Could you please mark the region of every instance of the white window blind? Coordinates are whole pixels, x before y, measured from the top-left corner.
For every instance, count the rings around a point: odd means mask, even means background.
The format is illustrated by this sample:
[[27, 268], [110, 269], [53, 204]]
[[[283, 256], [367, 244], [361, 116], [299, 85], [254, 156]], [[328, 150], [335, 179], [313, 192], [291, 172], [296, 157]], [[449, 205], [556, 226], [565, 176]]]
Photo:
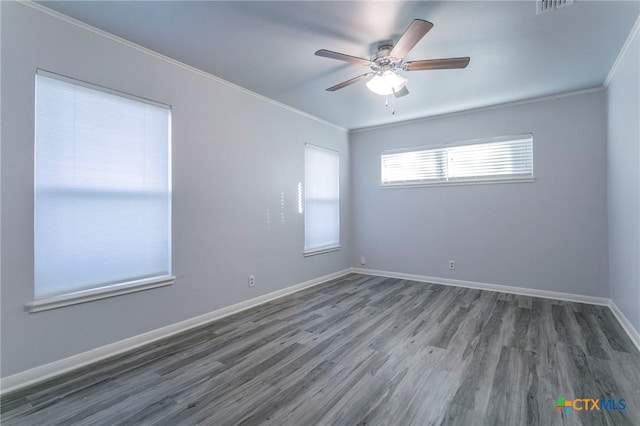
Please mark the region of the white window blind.
[[144, 283], [171, 276], [171, 186], [170, 163], [170, 107], [110, 91], [38, 70], [36, 76], [35, 187], [35, 253], [35, 300], [90, 290], [112, 288], [133, 283]]
[[388, 186], [399, 185], [468, 182], [485, 182], [533, 179], [533, 136], [529, 135], [510, 136], [470, 142], [441, 147], [408, 151], [388, 151], [381, 154], [381, 183]]
[[305, 207], [304, 211], [305, 227], [305, 253], [322, 251], [339, 247], [340, 241], [339, 173], [339, 156], [338, 152], [306, 144], [305, 149]]

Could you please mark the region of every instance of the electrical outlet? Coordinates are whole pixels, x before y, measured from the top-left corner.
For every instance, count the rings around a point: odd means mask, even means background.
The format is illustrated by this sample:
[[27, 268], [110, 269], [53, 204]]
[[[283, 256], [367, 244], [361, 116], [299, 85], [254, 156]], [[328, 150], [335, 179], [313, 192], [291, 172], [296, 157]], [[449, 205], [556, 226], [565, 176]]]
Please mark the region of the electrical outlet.
[[366, 263], [366, 261], [365, 256], [361, 256], [360, 259], [360, 263], [361, 265], [365, 265]]
[[450, 260], [449, 263], [449, 269], [451, 270], [455, 270], [455, 262], [454, 260]]
[[255, 285], [255, 277], [254, 275], [250, 275], [248, 278], [248, 286], [250, 287], [254, 287]]

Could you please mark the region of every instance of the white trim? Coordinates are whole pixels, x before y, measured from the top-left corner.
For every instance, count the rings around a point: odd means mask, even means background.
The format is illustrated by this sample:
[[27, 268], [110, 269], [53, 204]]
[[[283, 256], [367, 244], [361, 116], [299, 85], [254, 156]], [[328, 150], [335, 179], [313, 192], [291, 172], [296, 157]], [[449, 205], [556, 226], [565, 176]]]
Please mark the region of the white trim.
[[[427, 145], [386, 150], [380, 154], [382, 168], [380, 186], [384, 188], [406, 188], [418, 186], [445, 186], [456, 185], [510, 183], [517, 182], [534, 182], [535, 178], [533, 174], [533, 133], [510, 135], [475, 139], [441, 144]], [[450, 149], [454, 150], [461, 147], [471, 147], [492, 145], [498, 143], [503, 144], [508, 143], [512, 145], [526, 144], [530, 149], [531, 172], [527, 174], [520, 173], [459, 177], [449, 177], [447, 167], [442, 172], [442, 176], [410, 180], [404, 180], [384, 181], [382, 175], [387, 164], [386, 157], [411, 153], [419, 155], [437, 153], [443, 154], [447, 161], [451, 156]]]
[[640, 352], [640, 333], [635, 329], [633, 325], [615, 303], [612, 299], [608, 305], [611, 310], [631, 340]]
[[66, 306], [78, 304], [131, 293], [170, 285], [175, 282], [175, 276], [163, 276], [127, 282], [124, 283], [77, 291], [70, 293], [39, 299], [26, 304], [26, 309], [32, 313], [54, 309]]
[[566, 97], [594, 93], [606, 89], [602, 85], [597, 87], [582, 89], [574, 91], [555, 94], [539, 97], [529, 98], [479, 107], [428, 116], [421, 117], [400, 121], [358, 128], [349, 130], [349, 134], [371, 131], [390, 127], [401, 126], [436, 119], [456, 116], [465, 114], [485, 111], [522, 105], [531, 103], [547, 101]]
[[405, 279], [414, 281], [431, 283], [491, 291], [551, 299], [605, 306], [609, 306], [611, 300], [606, 298], [559, 292], [510, 286], [477, 282], [460, 280], [445, 278], [441, 278], [410, 274], [394, 272], [357, 268], [353, 268], [351, 272], [361, 274], [387, 277], [392, 278]]
[[380, 188], [385, 189], [402, 188], [425, 187], [454, 186], [467, 185], [492, 184], [528, 183], [530, 183], [537, 181], [535, 177], [528, 176], [526, 177], [492, 178], [476, 179], [444, 181], [431, 182], [419, 181], [415, 183], [394, 183], [388, 184], [380, 183]]
[[618, 307], [611, 299], [607, 298], [551, 291], [476, 282], [459, 280], [385, 271], [375, 270], [353, 267], [350, 272], [360, 274], [378, 276], [401, 279], [452, 286], [499, 292], [535, 297], [596, 305], [609, 307], [616, 318], [635, 346], [640, 352], [640, 333], [635, 329], [633, 325]]
[[339, 244], [337, 245], [329, 246], [311, 249], [303, 251], [303, 255], [304, 257], [308, 257], [312, 256], [341, 250], [342, 246]]
[[418, 275], [352, 267], [298, 284], [183, 321], [69, 357], [11, 375], [0, 380], [0, 395], [9, 393], [24, 387], [38, 383], [82, 367], [176, 334], [242, 311], [281, 297], [303, 290], [352, 273], [402, 279], [446, 285], [537, 297], [606, 306], [610, 308], [634, 344], [640, 351], [640, 335], [614, 302], [606, 298], [508, 286]]
[[603, 84], [603, 87], [608, 87], [616, 72], [620, 64], [623, 60], [635, 37], [640, 31], [640, 13], [638, 17], [635, 22], [635, 23], [626, 40], [619, 52], [616, 59], [611, 67], [607, 76]]
[[340, 152], [339, 150], [329, 148], [310, 143], [305, 142], [305, 147], [310, 147], [314, 149], [323, 150], [333, 154], [335, 154], [339, 156]]
[[208, 78], [236, 89], [240, 91], [321, 123], [346, 132], [359, 132], [401, 125], [420, 121], [457, 115], [469, 112], [475, 112], [530, 103], [595, 92], [607, 88], [617, 69], [628, 49], [633, 39], [640, 29], [640, 16], [639, 16], [611, 68], [605, 80], [601, 86], [539, 97], [530, 98], [457, 111], [378, 125], [349, 129], [330, 122], [242, 87], [211, 74], [171, 58], [127, 40], [48, 8], [31, 0], [17, 0], [21, 4], [78, 27], [149, 55], [161, 60], [168, 62], [199, 75]]
[[295, 108], [247, 89], [204, 71], [171, 58], [127, 40], [68, 16], [48, 8], [31, 0], [18, 0], [18, 3], [70, 24], [111, 40], [118, 43], [179, 67], [198, 75], [215, 81], [254, 97], [295, 113], [318, 122], [348, 133], [348, 129], [327, 121]]
[[[21, 4], [78, 27], [149, 55], [209, 79], [236, 89], [242, 92], [318, 122], [348, 133], [362, 132], [413, 123], [425, 120], [435, 119], [463, 114], [519, 105], [590, 93], [605, 89], [612, 74], [613, 67], [603, 85], [596, 87], [538, 97], [530, 98], [461, 110], [378, 125], [368, 126], [351, 129], [343, 127], [257, 93], [196, 68], [176, 60], [90, 25], [48, 8], [31, 0], [17, 0]], [[638, 22], [637, 20], [633, 32], [638, 32]], [[624, 50], [628, 49], [625, 43]], [[618, 60], [613, 65], [616, 67]]]
[[260, 296], [229, 306], [192, 318], [103, 346], [56, 361], [29, 369], [1, 379], [0, 384], [0, 394], [5, 394], [49, 379], [82, 367], [139, 347], [171, 336], [245, 310], [281, 297], [315, 286], [351, 273], [351, 267], [343, 270], [307, 281], [270, 293]]
[[150, 105], [170, 111], [171, 111], [171, 105], [170, 105], [130, 93], [121, 91], [82, 80], [72, 77], [53, 72], [40, 68], [36, 68], [36, 76], [39, 76], [63, 82], [71, 85], [78, 86], [88, 89], [128, 99], [133, 101]]

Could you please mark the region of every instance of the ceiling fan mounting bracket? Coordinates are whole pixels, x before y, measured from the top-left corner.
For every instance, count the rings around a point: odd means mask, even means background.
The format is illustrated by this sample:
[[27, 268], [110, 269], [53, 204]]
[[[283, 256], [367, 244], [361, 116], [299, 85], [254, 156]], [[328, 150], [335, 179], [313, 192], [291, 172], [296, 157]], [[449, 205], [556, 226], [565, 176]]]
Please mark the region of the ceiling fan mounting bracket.
[[384, 55], [388, 55], [388, 53], [392, 50], [393, 46], [393, 44], [389, 44], [386, 42], [381, 42], [374, 56], [378, 56], [382, 53], [380, 52], [384, 52]]

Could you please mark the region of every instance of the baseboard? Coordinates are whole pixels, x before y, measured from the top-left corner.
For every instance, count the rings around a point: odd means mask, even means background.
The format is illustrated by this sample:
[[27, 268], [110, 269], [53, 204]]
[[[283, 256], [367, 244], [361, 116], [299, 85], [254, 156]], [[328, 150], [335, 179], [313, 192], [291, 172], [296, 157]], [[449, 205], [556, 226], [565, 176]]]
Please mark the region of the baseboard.
[[499, 292], [559, 300], [605, 306], [609, 307], [622, 327], [638, 350], [640, 351], [640, 334], [628, 319], [618, 307], [611, 299], [598, 297], [550, 291], [493, 284], [417, 275], [410, 274], [359, 268], [351, 268], [351, 272], [361, 274], [378, 276], [424, 282]]
[[8, 393], [52, 378], [153, 342], [188, 330], [259, 305], [326, 282], [348, 274], [352, 272], [352, 268], [348, 268], [341, 271], [326, 275], [251, 299], [192, 318], [103, 346], [56, 361], [29, 369], [1, 379], [0, 384], [0, 395]]
[[638, 350], [640, 352], [640, 334], [629, 320], [614, 302], [611, 300], [609, 304], [609, 307], [614, 314], [617, 319]]
[[183, 321], [69, 357], [2, 378], [0, 382], [0, 394], [5, 394], [50, 379], [54, 377], [153, 342], [199, 326], [305, 289], [315, 286], [351, 273], [379, 276], [423, 282], [523, 295], [528, 296], [607, 306], [610, 308], [636, 347], [640, 350], [640, 334], [612, 300], [605, 298], [542, 290], [426, 276], [394, 272], [356, 268], [348, 268], [343, 270], [301, 283], [226, 307]]
[[423, 282], [476, 289], [515, 294], [536, 297], [597, 305], [610, 306], [610, 299], [606, 298], [543, 290], [517, 287], [469, 281], [409, 274], [403, 273], [357, 268], [352, 268], [352, 272], [367, 275], [372, 275]]

